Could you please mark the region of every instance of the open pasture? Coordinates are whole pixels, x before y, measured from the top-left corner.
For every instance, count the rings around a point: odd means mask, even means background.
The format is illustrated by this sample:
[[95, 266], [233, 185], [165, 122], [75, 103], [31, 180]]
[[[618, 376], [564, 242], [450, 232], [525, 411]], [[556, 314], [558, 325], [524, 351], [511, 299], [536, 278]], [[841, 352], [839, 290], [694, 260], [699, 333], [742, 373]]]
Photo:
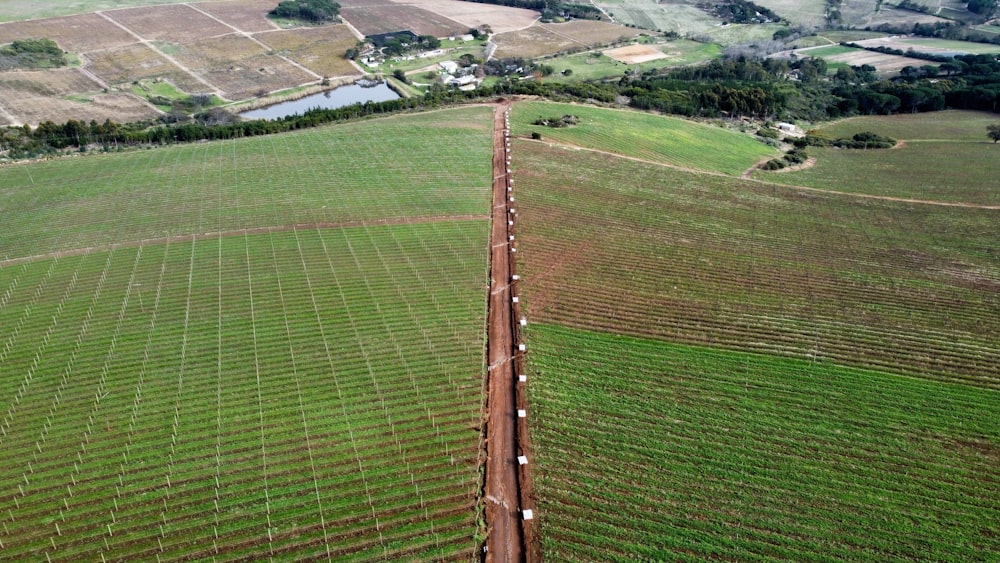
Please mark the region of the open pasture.
[[220, 0], [222, 1], [198, 2], [192, 6], [198, 10], [206, 12], [243, 32], [251, 33], [272, 30], [278, 27], [267, 17], [267, 13], [276, 6], [274, 0]]
[[[532, 132], [541, 133], [543, 143], [550, 140], [571, 146], [554, 150], [571, 153], [577, 147], [604, 150], [627, 157], [692, 169], [708, 170], [736, 175], [766, 156], [776, 154], [775, 150], [747, 136], [717, 127], [680, 119], [628, 110], [610, 110], [584, 106], [546, 102], [518, 103], [511, 113], [512, 131], [519, 136], [527, 136]], [[558, 118], [567, 114], [580, 117], [579, 123], [570, 127], [556, 128], [533, 124], [537, 119]], [[721, 146], [727, 147], [724, 151], [714, 149]]]
[[420, 7], [403, 4], [388, 4], [384, 5], [368, 5], [342, 8], [341, 16], [366, 36], [405, 30], [409, 30], [418, 35], [429, 35], [440, 37], [460, 35], [468, 31], [469, 27], [446, 16]]
[[150, 8], [131, 8], [106, 12], [105, 15], [124, 26], [143, 39], [163, 41], [178, 44], [186, 44], [199, 40], [234, 33], [232, 28], [187, 5], [179, 4], [159, 6]]
[[999, 210], [956, 208], [862, 199], [673, 169], [594, 152], [576, 151], [520, 140], [514, 142], [512, 167], [518, 188], [517, 206], [520, 271], [532, 285], [525, 298], [531, 318], [539, 322], [803, 358], [824, 364], [846, 364], [1000, 389], [1000, 351], [995, 336], [1000, 333], [1000, 265], [993, 250]]
[[996, 181], [1000, 168], [995, 157], [997, 148], [986, 136], [986, 125], [997, 122], [995, 117], [985, 112], [947, 111], [932, 113], [850, 118], [819, 129], [818, 133], [831, 137], [849, 137], [856, 133], [869, 131], [899, 139], [903, 144], [894, 149], [865, 151], [824, 148], [810, 148], [809, 153], [818, 159], [813, 167], [793, 172], [774, 174], [756, 172], [754, 178], [846, 192], [902, 198], [996, 206], [1000, 205], [1000, 192]]
[[113, 48], [135, 43], [138, 39], [99, 14], [89, 13], [74, 16], [22, 22], [0, 24], [0, 44], [6, 44], [18, 39], [39, 38], [48, 38], [56, 42], [62, 50], [74, 53], [82, 53], [98, 49]]
[[572, 20], [564, 23], [538, 24], [542, 27], [551, 31], [557, 35], [571, 39], [589, 47], [595, 47], [609, 44], [620, 43], [636, 37], [640, 34], [639, 30], [628, 28], [623, 26], [602, 21], [584, 20]]
[[0, 115], [0, 124], [35, 124], [48, 120], [59, 123], [72, 119], [87, 121], [94, 120], [135, 121], [152, 117], [159, 113], [141, 100], [130, 95], [114, 91], [107, 93], [100, 91], [102, 86], [75, 68], [46, 71], [22, 71], [10, 73], [0, 73], [0, 105], [4, 110]]
[[358, 40], [345, 24], [319, 27], [277, 31], [255, 34], [255, 38], [271, 47], [280, 54], [302, 65], [320, 75], [333, 77], [360, 74], [357, 68], [343, 56], [349, 48], [354, 47]]
[[[535, 323], [527, 327], [530, 354], [527, 374], [539, 522], [545, 555], [550, 559], [585, 561], [657, 560], [662, 561], [833, 561], [989, 560], [1000, 553], [1000, 539], [995, 532], [1000, 512], [1000, 398], [997, 391], [914, 379], [827, 364], [624, 337]], [[526, 292], [533, 290], [532, 277], [525, 277]]]
[[0, 486], [6, 505], [2, 552], [5, 558], [163, 560], [260, 557], [406, 558], [429, 559], [469, 557], [474, 547], [483, 333], [482, 285], [487, 221], [300, 230], [156, 244], [1, 268], [0, 282], [6, 289], [2, 318], [4, 414], [1, 439], [7, 462], [0, 471]]

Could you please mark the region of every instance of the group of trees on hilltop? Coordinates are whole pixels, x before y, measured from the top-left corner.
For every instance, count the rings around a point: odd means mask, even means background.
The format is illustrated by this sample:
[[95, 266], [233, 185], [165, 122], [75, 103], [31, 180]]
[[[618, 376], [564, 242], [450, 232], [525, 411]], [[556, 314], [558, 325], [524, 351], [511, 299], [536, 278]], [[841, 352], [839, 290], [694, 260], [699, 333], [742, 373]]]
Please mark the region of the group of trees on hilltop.
[[276, 17], [301, 20], [313, 23], [321, 23], [338, 21], [340, 5], [332, 0], [283, 0], [269, 14]]

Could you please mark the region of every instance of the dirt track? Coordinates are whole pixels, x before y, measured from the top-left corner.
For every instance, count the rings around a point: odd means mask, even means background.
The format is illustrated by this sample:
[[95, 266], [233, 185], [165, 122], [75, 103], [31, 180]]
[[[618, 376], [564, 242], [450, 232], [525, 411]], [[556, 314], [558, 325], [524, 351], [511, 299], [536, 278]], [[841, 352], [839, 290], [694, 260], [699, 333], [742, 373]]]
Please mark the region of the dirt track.
[[493, 199], [491, 233], [491, 277], [488, 313], [488, 395], [485, 419], [486, 432], [485, 511], [488, 528], [486, 562], [519, 562], [525, 560], [524, 539], [519, 482], [518, 447], [518, 424], [516, 401], [515, 354], [511, 254], [514, 247], [509, 238], [514, 217], [508, 204], [509, 182], [506, 118], [509, 104], [501, 104], [496, 107], [494, 116]]

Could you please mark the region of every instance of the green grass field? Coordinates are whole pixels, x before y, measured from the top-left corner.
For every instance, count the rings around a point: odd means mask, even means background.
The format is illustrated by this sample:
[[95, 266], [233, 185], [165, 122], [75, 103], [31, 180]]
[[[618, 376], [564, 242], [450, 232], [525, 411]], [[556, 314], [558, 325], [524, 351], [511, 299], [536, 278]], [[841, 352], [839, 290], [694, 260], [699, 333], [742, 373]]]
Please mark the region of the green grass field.
[[[738, 174], [765, 156], [775, 154], [774, 150], [751, 137], [713, 126], [675, 118], [627, 110], [609, 110], [577, 105], [542, 102], [518, 103], [511, 113], [511, 124], [514, 135], [527, 136], [532, 132], [541, 133], [542, 140], [608, 151], [625, 156], [688, 168], [716, 171], [731, 175]], [[577, 115], [580, 119], [579, 124], [570, 127], [556, 128], [531, 124], [537, 119], [559, 117], [566, 114]]]
[[987, 560], [1000, 551], [996, 528], [1000, 505], [1000, 423], [994, 414], [1000, 400], [995, 390], [915, 380], [874, 371], [604, 334], [534, 323], [528, 330], [530, 410], [541, 530], [545, 554], [552, 559], [600, 561], [657, 560], [814, 561]]
[[902, 140], [905, 146], [890, 150], [859, 151], [822, 148], [811, 148], [808, 153], [818, 159], [814, 167], [794, 172], [775, 174], [756, 172], [753, 177], [777, 182], [809, 186], [851, 193], [860, 193], [892, 197], [1000, 206], [1000, 193], [996, 180], [1000, 168], [997, 164], [997, 148], [986, 136], [986, 125], [997, 122], [994, 116], [980, 112], [949, 111], [926, 114], [852, 118], [821, 128], [819, 132], [832, 137], [844, 137], [868, 130]]
[[361, 122], [292, 134], [42, 162], [4, 168], [4, 262], [0, 266], [0, 394], [4, 403], [0, 442], [6, 462], [0, 470], [0, 490], [5, 508], [0, 553], [13, 560], [122, 560], [257, 559], [418, 560], [469, 559], [477, 548], [476, 495], [478, 484], [487, 262], [491, 109], [479, 107]]

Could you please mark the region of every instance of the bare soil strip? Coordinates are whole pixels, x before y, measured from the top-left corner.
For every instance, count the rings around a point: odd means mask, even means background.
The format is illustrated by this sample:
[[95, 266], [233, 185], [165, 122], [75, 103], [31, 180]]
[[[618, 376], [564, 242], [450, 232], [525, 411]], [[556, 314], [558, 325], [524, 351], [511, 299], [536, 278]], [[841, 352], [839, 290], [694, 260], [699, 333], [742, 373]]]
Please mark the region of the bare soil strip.
[[370, 226], [422, 224], [428, 223], [490, 219], [485, 215], [452, 215], [446, 216], [409, 217], [337, 222], [321, 222], [291, 225], [259, 227], [236, 230], [169, 236], [105, 245], [63, 250], [23, 257], [0, 260], [0, 267], [48, 259], [76, 256], [97, 252], [176, 242], [189, 242], [195, 240], [208, 240], [253, 234], [260, 234], [298, 230], [308, 230]]
[[488, 528], [485, 562], [520, 562], [525, 560], [524, 537], [521, 522], [517, 433], [516, 391], [517, 385], [514, 370], [514, 327], [511, 258], [513, 246], [509, 238], [512, 215], [508, 202], [509, 174], [506, 119], [509, 104], [499, 104], [494, 111], [493, 202], [490, 245], [491, 249], [491, 279], [488, 303], [487, 388], [488, 392], [484, 423], [486, 436], [485, 499], [485, 515]]

